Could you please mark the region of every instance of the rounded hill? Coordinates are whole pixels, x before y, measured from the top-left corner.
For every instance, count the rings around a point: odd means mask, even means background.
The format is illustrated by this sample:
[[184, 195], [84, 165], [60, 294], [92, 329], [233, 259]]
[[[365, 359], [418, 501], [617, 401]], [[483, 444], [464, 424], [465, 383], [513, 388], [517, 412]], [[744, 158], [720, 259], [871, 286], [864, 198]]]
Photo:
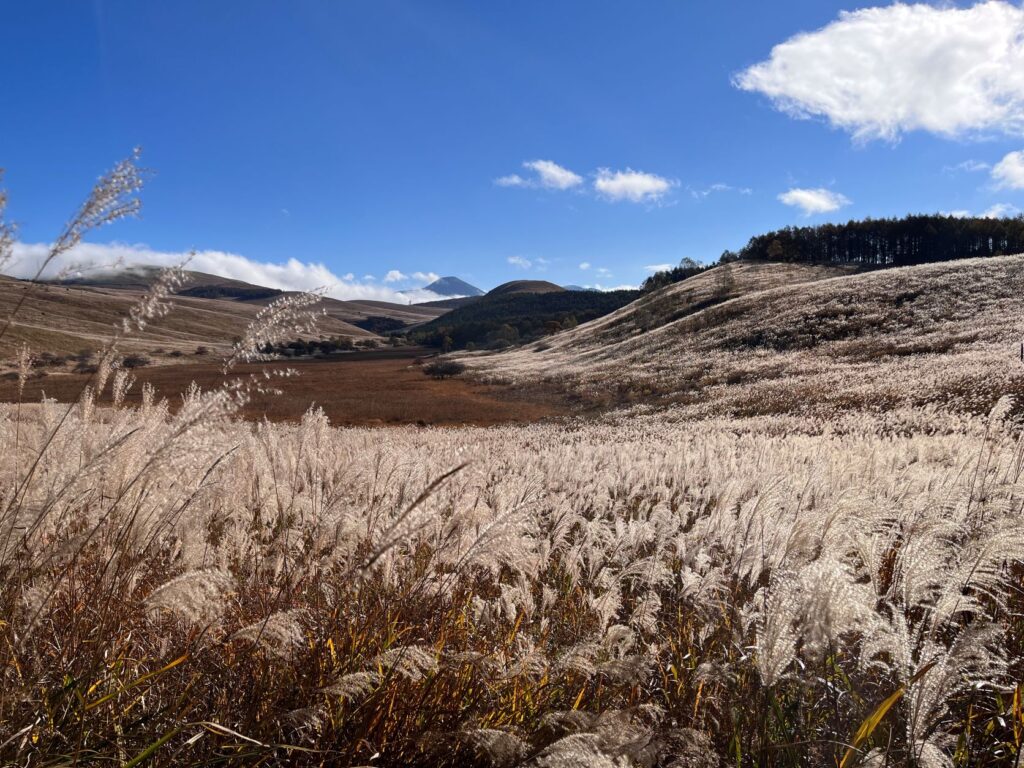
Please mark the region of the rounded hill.
[[556, 293], [565, 292], [566, 289], [551, 282], [540, 280], [517, 280], [504, 283], [494, 288], [487, 293], [488, 296], [496, 296], [523, 293], [539, 294], [540, 293]]

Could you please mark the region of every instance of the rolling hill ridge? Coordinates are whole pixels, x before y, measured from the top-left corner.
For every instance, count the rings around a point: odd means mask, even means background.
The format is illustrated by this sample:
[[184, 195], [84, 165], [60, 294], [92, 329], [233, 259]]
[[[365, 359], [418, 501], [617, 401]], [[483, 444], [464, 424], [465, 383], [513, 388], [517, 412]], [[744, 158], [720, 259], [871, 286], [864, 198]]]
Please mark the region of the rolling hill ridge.
[[645, 404], [677, 407], [682, 414], [695, 417], [788, 414], [814, 415], [846, 410], [939, 407], [953, 413], [985, 413], [1001, 395], [1024, 392], [1024, 373], [1018, 349], [1024, 324], [1024, 256], [1004, 256], [939, 263], [860, 273], [851, 268], [769, 263], [740, 263], [717, 267], [691, 279], [660, 289], [600, 318], [532, 344], [495, 355], [464, 357], [464, 361], [485, 378], [561, 388], [584, 402], [599, 405]]

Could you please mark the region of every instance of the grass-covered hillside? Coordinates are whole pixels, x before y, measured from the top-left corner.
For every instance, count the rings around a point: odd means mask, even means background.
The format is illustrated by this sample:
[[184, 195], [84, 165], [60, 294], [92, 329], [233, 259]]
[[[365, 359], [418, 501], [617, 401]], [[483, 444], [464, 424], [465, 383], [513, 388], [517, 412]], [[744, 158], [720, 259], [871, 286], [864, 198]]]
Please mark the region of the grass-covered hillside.
[[726, 414], [817, 413], [933, 404], [974, 413], [986, 411], [1000, 394], [1021, 389], [1024, 375], [1018, 352], [1024, 325], [1024, 256], [1007, 256], [840, 275], [828, 268], [773, 264], [736, 264], [717, 268], [644, 297], [613, 314], [522, 349], [469, 360], [485, 375], [525, 384], [543, 382], [570, 390], [589, 402], [678, 404], [689, 414]]
[[[95, 350], [104, 346], [111, 337], [112, 329], [123, 320], [145, 292], [141, 286], [105, 287], [32, 283], [0, 276], [0, 306], [11, 310], [25, 297], [7, 332], [0, 339], [0, 353], [10, 359], [24, 342], [38, 353], [69, 354], [85, 349]], [[174, 311], [158, 325], [151, 324], [142, 335], [126, 339], [123, 345], [126, 350], [149, 352], [157, 348], [190, 352], [201, 344], [223, 352], [230, 346], [234, 337], [242, 334], [263, 307], [261, 303], [233, 299], [178, 295], [173, 298]], [[335, 317], [325, 317], [321, 327], [322, 333], [359, 339], [374, 336], [370, 332]]]

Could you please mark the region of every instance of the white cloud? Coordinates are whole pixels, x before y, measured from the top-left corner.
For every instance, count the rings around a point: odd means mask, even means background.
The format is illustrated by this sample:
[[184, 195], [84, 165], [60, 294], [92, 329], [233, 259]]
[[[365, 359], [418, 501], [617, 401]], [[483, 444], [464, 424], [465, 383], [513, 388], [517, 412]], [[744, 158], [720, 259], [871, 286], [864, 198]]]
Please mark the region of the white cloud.
[[536, 160], [523, 163], [525, 167], [537, 173], [541, 185], [548, 188], [563, 190], [578, 186], [583, 180], [581, 176], [549, 160]]
[[[431, 292], [414, 290], [409, 293], [401, 293], [394, 288], [369, 284], [375, 277], [366, 274], [361, 282], [355, 282], [353, 274], [335, 275], [325, 264], [304, 262], [293, 258], [283, 262], [259, 262], [235, 253], [212, 250], [202, 250], [195, 253], [187, 269], [287, 291], [302, 291], [323, 288], [329, 297], [345, 300], [366, 299], [390, 301], [406, 304], [411, 300], [422, 301], [443, 298]], [[186, 252], [158, 251], [142, 245], [116, 243], [104, 244], [82, 243], [50, 264], [44, 277], [53, 276], [66, 269], [73, 275], [75, 271], [111, 268], [118, 263], [124, 268], [134, 266], [169, 266], [182, 263], [190, 255]], [[49, 250], [46, 244], [15, 243], [13, 261], [6, 266], [5, 275], [24, 278], [33, 276]]]
[[1013, 217], [1020, 213], [1020, 209], [1013, 205], [1008, 203], [996, 203], [979, 215], [983, 218], [996, 218]]
[[533, 263], [528, 259], [521, 256], [515, 255], [507, 258], [507, 262], [511, 265], [526, 270], [530, 269]]
[[675, 267], [675, 265], [670, 263], [661, 264], [647, 265], [643, 267], [648, 272], [653, 273], [665, 271], [669, 270]]
[[437, 273], [417, 271], [411, 274], [411, 278], [416, 281], [427, 283], [431, 283], [441, 278]]
[[609, 269], [602, 267], [596, 269], [596, 274], [600, 277], [611, 277], [613, 273]]
[[601, 195], [611, 201], [652, 202], [660, 200], [676, 183], [657, 175], [628, 169], [624, 171], [612, 171], [606, 168], [598, 169], [593, 188]]
[[550, 160], [532, 160], [523, 163], [523, 167], [534, 172], [533, 178], [525, 178], [516, 173], [497, 178], [494, 183], [499, 186], [506, 187], [523, 187], [532, 188], [539, 187], [558, 190], [566, 190], [580, 185], [583, 180], [581, 176], [566, 168]]
[[579, 269], [585, 271], [590, 269], [591, 265], [589, 262], [584, 261], [579, 264]]
[[407, 280], [408, 276], [398, 270], [393, 269], [387, 272], [384, 278], [383, 278], [385, 282], [398, 282]]
[[991, 170], [992, 179], [996, 181], [998, 188], [1005, 189], [1024, 189], [1024, 151], [1015, 151], [1009, 153], [998, 163]]
[[[607, 168], [601, 168], [596, 171], [593, 183], [594, 192], [610, 201], [656, 202], [679, 183], [657, 175], [633, 170], [629, 168], [623, 171], [613, 171]], [[514, 173], [494, 179], [496, 186], [567, 190], [580, 186], [583, 182], [582, 176], [550, 160], [531, 160], [522, 164], [534, 174], [528, 178]], [[726, 185], [715, 185], [714, 192], [734, 189]], [[751, 190], [745, 188], [736, 190], [743, 194], [749, 194]]]
[[595, 283], [582, 286], [585, 288], [604, 292], [608, 291], [625, 290], [636, 290], [639, 286], [631, 284], [609, 285], [604, 285], [599, 283]]
[[955, 218], [968, 218], [975, 216], [982, 218], [999, 218], [1015, 216], [1021, 212], [1015, 205], [1007, 203], [995, 203], [986, 210], [977, 214], [973, 214], [970, 210], [960, 209], [940, 212], [941, 215], [948, 216]]
[[511, 174], [497, 178], [494, 182], [497, 186], [508, 187], [525, 187], [531, 184], [525, 179], [517, 174]]
[[814, 214], [831, 212], [850, 204], [850, 200], [843, 195], [824, 188], [809, 189], [805, 188], [793, 188], [777, 196], [782, 203], [790, 206], [800, 208], [806, 217]]
[[895, 140], [906, 131], [922, 130], [949, 137], [975, 136], [993, 133], [1024, 135], [1024, 8], [1007, 2], [991, 1], [968, 7], [897, 4], [840, 13], [838, 20], [814, 32], [798, 34], [773, 48], [768, 59], [737, 74], [733, 81], [738, 88], [767, 95], [777, 108], [797, 118], [823, 117], [860, 140], [881, 139]]

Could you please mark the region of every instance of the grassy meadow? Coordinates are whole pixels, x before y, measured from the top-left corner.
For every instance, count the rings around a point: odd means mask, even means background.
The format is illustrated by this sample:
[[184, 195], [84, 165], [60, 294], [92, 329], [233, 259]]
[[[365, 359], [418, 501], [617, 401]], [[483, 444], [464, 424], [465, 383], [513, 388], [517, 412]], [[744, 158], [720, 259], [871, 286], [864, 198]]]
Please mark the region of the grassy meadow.
[[0, 760], [38, 765], [103, 764], [516, 765], [1015, 765], [1024, 734], [1020, 698], [1022, 445], [1005, 425], [1006, 401], [987, 419], [959, 421], [956, 430], [929, 436], [887, 434], [866, 420], [841, 435], [812, 422], [781, 435], [756, 422], [667, 423], [655, 417], [614, 422], [459, 429], [337, 429], [316, 411], [297, 424], [246, 423], [232, 419], [229, 398], [195, 392], [175, 415], [157, 401], [97, 410], [88, 395], [78, 405], [4, 406], [0, 410], [2, 545]]

